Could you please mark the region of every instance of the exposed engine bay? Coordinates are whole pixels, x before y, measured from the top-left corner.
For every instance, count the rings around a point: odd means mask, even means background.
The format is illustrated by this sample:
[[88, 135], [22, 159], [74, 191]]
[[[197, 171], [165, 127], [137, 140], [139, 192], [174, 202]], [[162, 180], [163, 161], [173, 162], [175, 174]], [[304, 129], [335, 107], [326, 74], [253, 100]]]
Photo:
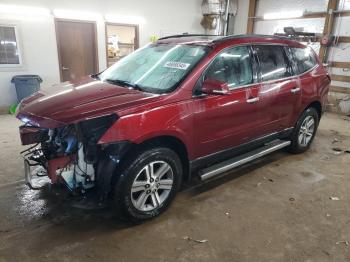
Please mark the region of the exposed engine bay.
[[[31, 187], [36, 188], [35, 181], [35, 177], [48, 176], [52, 184], [63, 183], [72, 191], [84, 192], [89, 189], [100, 185], [104, 191], [108, 191], [105, 180], [110, 181], [111, 175], [117, 164], [118, 154], [118, 145], [101, 145], [97, 143], [101, 137], [106, 131], [117, 119], [116, 114], [84, 121], [79, 123], [51, 129], [40, 128], [28, 125], [22, 126], [21, 134], [22, 144], [38, 143], [22, 152], [21, 153], [25, 160], [25, 165], [26, 181]], [[105, 173], [102, 178], [102, 173]], [[105, 170], [109, 168], [112, 170]], [[112, 168], [110, 162], [112, 162]]]

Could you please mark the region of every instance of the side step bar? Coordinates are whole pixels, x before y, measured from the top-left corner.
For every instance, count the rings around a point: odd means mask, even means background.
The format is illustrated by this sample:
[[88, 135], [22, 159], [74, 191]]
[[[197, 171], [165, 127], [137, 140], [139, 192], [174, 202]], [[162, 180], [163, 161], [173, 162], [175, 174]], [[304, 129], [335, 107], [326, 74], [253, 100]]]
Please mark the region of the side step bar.
[[266, 155], [283, 148], [291, 144], [291, 141], [280, 140], [276, 140], [269, 143], [264, 146], [249, 152], [241, 155], [220, 163], [204, 169], [199, 172], [200, 176], [203, 181], [211, 178], [222, 173], [252, 161], [256, 159]]

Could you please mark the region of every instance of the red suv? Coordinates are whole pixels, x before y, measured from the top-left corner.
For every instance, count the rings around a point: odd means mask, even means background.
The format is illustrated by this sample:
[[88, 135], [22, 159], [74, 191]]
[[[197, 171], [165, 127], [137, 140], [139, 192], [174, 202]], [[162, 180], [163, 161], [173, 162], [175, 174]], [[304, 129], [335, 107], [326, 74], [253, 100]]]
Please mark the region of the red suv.
[[198, 35], [182, 35], [162, 38], [129, 55], [101, 73], [83, 78], [78, 81], [66, 82], [41, 91], [22, 101], [16, 116], [26, 124], [19, 128], [23, 145], [36, 144], [24, 152], [27, 182], [33, 186], [35, 176], [47, 174], [53, 184], [64, 183], [71, 191], [88, 192], [93, 188], [98, 194], [99, 200], [112, 199], [128, 218], [134, 220], [144, 220], [157, 216], [169, 206], [182, 182], [197, 176], [204, 180], [208, 179], [274, 151], [286, 147], [293, 153], [303, 152], [309, 148], [315, 135], [325, 104], [330, 82], [330, 78], [312, 49], [288, 38], [256, 35], [230, 36], [225, 37]]

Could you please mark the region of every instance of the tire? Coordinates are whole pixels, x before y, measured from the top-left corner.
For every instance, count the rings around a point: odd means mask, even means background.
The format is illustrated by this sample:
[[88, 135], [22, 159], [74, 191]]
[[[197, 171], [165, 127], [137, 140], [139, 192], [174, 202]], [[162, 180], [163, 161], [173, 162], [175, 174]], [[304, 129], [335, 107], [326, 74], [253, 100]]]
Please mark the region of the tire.
[[[175, 196], [181, 184], [183, 171], [181, 161], [176, 153], [172, 149], [161, 147], [157, 147], [144, 150], [138, 153], [133, 157], [128, 159], [121, 167], [120, 171], [120, 176], [114, 190], [114, 203], [128, 221], [135, 222], [140, 222], [151, 219], [161, 214], [169, 207]], [[160, 174], [157, 179], [157, 174]]]
[[291, 139], [291, 144], [288, 149], [288, 151], [295, 154], [300, 153], [307, 151], [310, 147], [312, 143], [316, 133], [319, 122], [319, 116], [317, 110], [312, 107], [308, 107], [302, 114], [297, 122], [292, 134]]

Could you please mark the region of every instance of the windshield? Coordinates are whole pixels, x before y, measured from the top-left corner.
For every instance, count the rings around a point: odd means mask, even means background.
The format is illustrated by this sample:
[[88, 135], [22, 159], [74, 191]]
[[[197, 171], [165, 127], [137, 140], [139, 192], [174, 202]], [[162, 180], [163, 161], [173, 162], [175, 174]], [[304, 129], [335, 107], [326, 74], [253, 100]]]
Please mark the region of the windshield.
[[115, 84], [133, 88], [148, 92], [159, 93], [165, 93], [174, 90], [178, 85], [208, 51], [208, 47], [200, 46], [180, 45], [158, 44], [151, 44], [125, 57], [103, 72], [98, 76], [101, 80]]

